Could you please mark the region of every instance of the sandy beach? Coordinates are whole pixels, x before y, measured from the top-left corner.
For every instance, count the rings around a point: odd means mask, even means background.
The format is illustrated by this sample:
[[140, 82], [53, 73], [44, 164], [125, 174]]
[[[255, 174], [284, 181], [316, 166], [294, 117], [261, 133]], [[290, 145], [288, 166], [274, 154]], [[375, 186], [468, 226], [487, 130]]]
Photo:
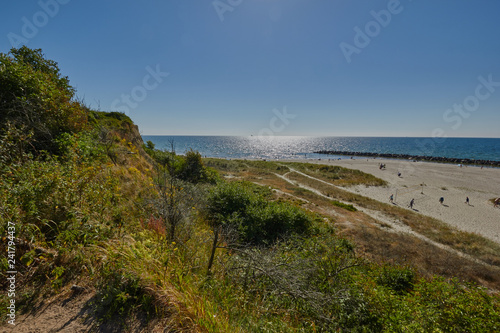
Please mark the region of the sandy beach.
[[[304, 162], [337, 165], [369, 173], [387, 181], [388, 185], [384, 187], [375, 187], [357, 186], [347, 189], [356, 193], [367, 196], [382, 202], [389, 202], [390, 195], [394, 194], [394, 204], [409, 209], [408, 205], [413, 198], [415, 201], [413, 209], [421, 214], [433, 217], [464, 231], [477, 233], [500, 244], [500, 208], [495, 208], [489, 200], [500, 196], [500, 168], [490, 168], [470, 167], [447, 164], [387, 159], [353, 159], [345, 158], [340, 160], [330, 160], [326, 159], [316, 160], [301, 160]], [[385, 164], [385, 169], [379, 169], [381, 163]], [[438, 201], [441, 197], [445, 198], [443, 204]], [[469, 196], [469, 205], [465, 202]]]

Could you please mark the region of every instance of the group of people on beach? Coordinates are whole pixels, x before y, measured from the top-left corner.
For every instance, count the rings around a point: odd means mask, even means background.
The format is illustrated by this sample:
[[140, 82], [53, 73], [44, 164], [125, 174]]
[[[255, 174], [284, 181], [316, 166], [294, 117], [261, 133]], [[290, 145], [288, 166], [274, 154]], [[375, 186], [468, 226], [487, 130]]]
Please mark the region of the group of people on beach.
[[[409, 208], [413, 209], [413, 207], [415, 203], [415, 199], [413, 197], [408, 205]], [[497, 198], [494, 202], [494, 207], [500, 206], [500, 198]], [[394, 194], [391, 194], [389, 198], [390, 203], [394, 203]], [[440, 197], [439, 199], [439, 203], [442, 205], [444, 205], [444, 197]], [[467, 196], [464, 203], [468, 205], [470, 205], [470, 200], [468, 196]]]
[[[500, 197], [494, 200], [494, 208], [499, 207], [500, 207]], [[413, 198], [412, 198], [407, 207], [411, 209], [413, 209], [413, 207], [415, 203], [415, 199]], [[389, 201], [394, 204], [394, 194], [391, 194], [389, 198]], [[470, 206], [470, 200], [468, 196], [467, 195], [464, 203]], [[444, 197], [440, 197], [439, 199], [439, 203], [442, 205], [444, 205]]]
[[[494, 199], [493, 203], [495, 208], [500, 207], [500, 197], [495, 199]], [[416, 199], [412, 198], [409, 203], [407, 207], [411, 209], [412, 209], [415, 204], [415, 200]], [[378, 166], [380, 170], [384, 170], [386, 168], [386, 164], [381, 163], [380, 162]], [[466, 204], [469, 206], [471, 206], [469, 197], [467, 196], [466, 196], [464, 204]], [[389, 202], [395, 204], [394, 199], [394, 194], [391, 194], [389, 198]], [[438, 201], [442, 205], [444, 205], [444, 197], [440, 197]], [[398, 171], [397, 176], [401, 178], [401, 172]], [[459, 167], [462, 167], [462, 164], [459, 164]], [[481, 169], [483, 168], [481, 165]]]

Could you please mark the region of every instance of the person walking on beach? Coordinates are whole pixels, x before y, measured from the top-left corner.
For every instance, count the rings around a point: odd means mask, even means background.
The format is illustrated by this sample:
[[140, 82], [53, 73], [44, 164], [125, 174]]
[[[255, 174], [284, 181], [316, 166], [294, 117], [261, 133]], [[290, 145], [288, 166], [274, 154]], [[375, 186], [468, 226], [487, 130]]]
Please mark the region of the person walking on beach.
[[440, 204], [444, 205], [443, 204], [444, 202], [444, 197], [441, 197], [439, 200]]
[[392, 204], [393, 202], [394, 196], [395, 195], [391, 194], [389, 199]]
[[413, 197], [409, 204], [409, 208], [413, 209], [414, 201], [415, 201]]
[[469, 198], [467, 195], [465, 203], [468, 205], [470, 205], [469, 202]]
[[500, 197], [498, 198], [494, 201], [494, 208], [495, 208], [500, 205]]

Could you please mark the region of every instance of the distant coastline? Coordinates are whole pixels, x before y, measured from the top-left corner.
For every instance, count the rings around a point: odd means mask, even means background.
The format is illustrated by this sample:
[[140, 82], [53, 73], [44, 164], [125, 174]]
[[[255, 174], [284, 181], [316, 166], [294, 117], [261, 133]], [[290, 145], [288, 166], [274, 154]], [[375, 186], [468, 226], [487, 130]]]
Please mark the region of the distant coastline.
[[364, 157], [401, 159], [405, 159], [419, 161], [423, 161], [443, 163], [447, 163], [468, 165], [489, 166], [500, 167], [500, 161], [470, 159], [456, 158], [425, 156], [420, 155], [400, 154], [377, 153], [367, 152], [361, 152], [339, 151], [330, 151], [323, 150], [319, 151], [315, 151], [314, 154], [330, 155], [334, 155]]

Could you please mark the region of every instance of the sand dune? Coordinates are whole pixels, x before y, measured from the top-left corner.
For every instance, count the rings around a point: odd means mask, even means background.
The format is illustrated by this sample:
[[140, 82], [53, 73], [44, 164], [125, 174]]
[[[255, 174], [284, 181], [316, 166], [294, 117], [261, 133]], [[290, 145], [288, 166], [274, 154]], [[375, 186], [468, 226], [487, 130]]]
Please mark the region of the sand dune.
[[[333, 160], [323, 159], [321, 160], [303, 160], [312, 163], [316, 163], [336, 165], [359, 170], [372, 174], [388, 182], [388, 187], [374, 187], [358, 186], [350, 188], [350, 190], [383, 202], [389, 202], [390, 195], [394, 194], [395, 204], [408, 209], [408, 205], [411, 199], [415, 199], [414, 209], [422, 214], [433, 217], [465, 231], [477, 233], [500, 244], [500, 208], [495, 208], [489, 200], [496, 197], [500, 197], [500, 168], [460, 167], [458, 165], [385, 159], [352, 159]], [[380, 163], [386, 164], [386, 169], [379, 169]], [[445, 198], [443, 205], [438, 201], [441, 197]], [[464, 203], [469, 196], [469, 204]], [[397, 176], [399, 171], [402, 176]]]

